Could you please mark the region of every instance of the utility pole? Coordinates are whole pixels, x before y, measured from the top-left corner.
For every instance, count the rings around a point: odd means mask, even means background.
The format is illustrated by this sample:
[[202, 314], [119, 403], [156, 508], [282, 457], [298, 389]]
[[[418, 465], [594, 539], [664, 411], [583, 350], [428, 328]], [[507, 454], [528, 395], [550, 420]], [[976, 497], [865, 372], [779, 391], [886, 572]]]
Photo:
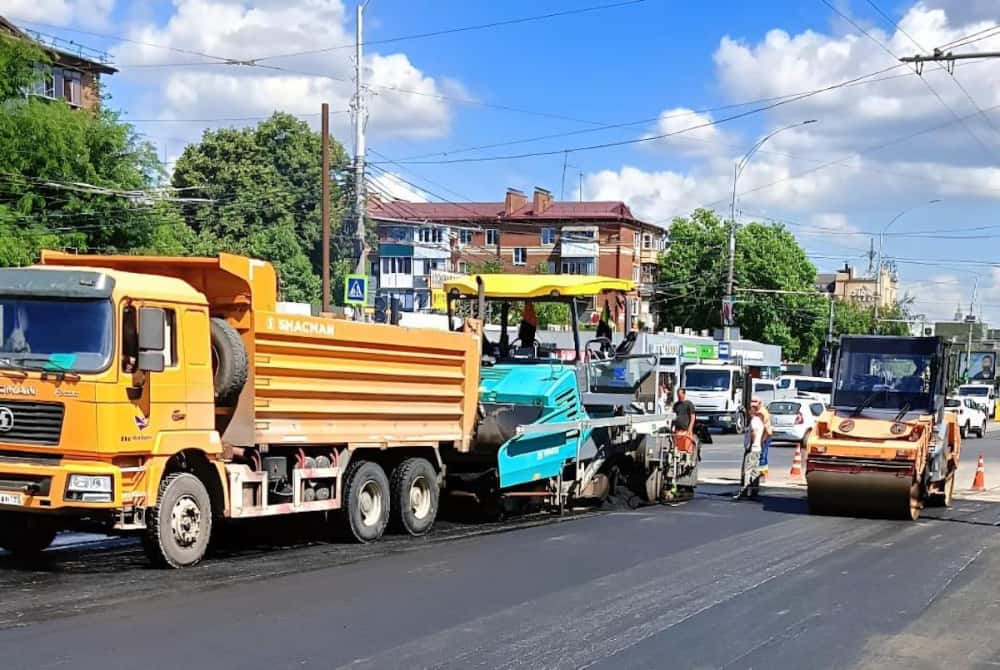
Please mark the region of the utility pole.
[[579, 172], [579, 202], [583, 203], [583, 176], [584, 176], [583, 172]]
[[356, 13], [356, 36], [355, 77], [356, 87], [354, 104], [355, 146], [354, 166], [355, 170], [355, 199], [356, 233], [358, 253], [358, 261], [356, 273], [368, 276], [367, 259], [368, 252], [365, 236], [365, 134], [364, 130], [366, 117], [363, 83], [363, 5], [359, 2]]
[[974, 303], [978, 288], [979, 278], [976, 277], [969, 308], [969, 314], [965, 317], [969, 327], [968, 332], [966, 359], [966, 373], [968, 376], [967, 381], [971, 380], [971, 354], [973, 330], [975, 323]]
[[321, 106], [321, 133], [322, 159], [321, 192], [322, 250], [322, 311], [328, 314], [331, 310], [330, 259], [331, 234], [330, 221], [330, 157], [329, 134], [329, 105], [325, 101]]
[[831, 375], [831, 368], [833, 353], [834, 308], [834, 296], [831, 292], [829, 295], [829, 316], [827, 340], [827, 352], [825, 366], [825, 376], [829, 378]]
[[[817, 122], [814, 118], [789, 125], [776, 129], [755, 142], [734, 166], [734, 173], [728, 243], [728, 263], [726, 292], [723, 301], [731, 307], [734, 296], [734, 274], [736, 229], [735, 210], [738, 179], [755, 153], [771, 138], [780, 132]], [[732, 333], [728, 331], [734, 325], [732, 316], [726, 317], [733, 314], [731, 308], [728, 312], [723, 308], [724, 317], [723, 323], [725, 339], [734, 339]]]

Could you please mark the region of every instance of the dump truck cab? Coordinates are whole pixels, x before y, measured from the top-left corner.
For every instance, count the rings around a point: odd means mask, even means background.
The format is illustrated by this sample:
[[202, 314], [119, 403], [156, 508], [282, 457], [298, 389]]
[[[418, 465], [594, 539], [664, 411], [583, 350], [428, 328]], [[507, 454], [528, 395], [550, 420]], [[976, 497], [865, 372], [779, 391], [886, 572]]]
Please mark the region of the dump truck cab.
[[212, 360], [208, 337], [209, 313], [205, 296], [175, 277], [157, 277], [106, 268], [44, 266], [0, 269], [0, 546], [16, 550], [30, 544], [47, 544], [57, 528], [72, 528], [79, 522], [106, 528], [142, 525], [141, 511], [157, 493], [150, 484], [174, 454], [189, 448], [208, 455], [221, 451], [214, 410]]
[[953, 415], [945, 410], [946, 359], [943, 342], [938, 338], [871, 336], [846, 336], [841, 339], [835, 372], [831, 407], [821, 416], [808, 443], [807, 478], [810, 508], [814, 512], [840, 511], [864, 514], [885, 514], [916, 519], [925, 503], [950, 504], [960, 449], [959, 431]]

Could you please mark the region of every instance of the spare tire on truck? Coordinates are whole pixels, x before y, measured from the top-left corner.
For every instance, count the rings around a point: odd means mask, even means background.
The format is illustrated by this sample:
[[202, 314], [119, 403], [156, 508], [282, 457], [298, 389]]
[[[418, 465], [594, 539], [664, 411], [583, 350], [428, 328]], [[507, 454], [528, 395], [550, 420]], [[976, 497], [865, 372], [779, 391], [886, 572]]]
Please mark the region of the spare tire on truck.
[[248, 357], [246, 349], [238, 332], [234, 327], [222, 318], [213, 317], [210, 321], [210, 334], [215, 401], [218, 406], [231, 407], [235, 405], [248, 377]]

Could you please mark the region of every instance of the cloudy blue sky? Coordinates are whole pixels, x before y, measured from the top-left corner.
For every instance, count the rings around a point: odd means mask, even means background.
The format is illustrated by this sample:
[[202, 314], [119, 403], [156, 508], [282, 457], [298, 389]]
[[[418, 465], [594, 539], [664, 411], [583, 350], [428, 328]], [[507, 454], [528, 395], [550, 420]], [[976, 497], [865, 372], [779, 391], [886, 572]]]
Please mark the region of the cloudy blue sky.
[[[777, 134], [754, 157], [739, 180], [739, 217], [782, 221], [797, 235], [821, 271], [849, 262], [863, 269], [871, 238], [904, 209], [886, 237], [886, 256], [897, 260], [903, 288], [917, 297], [916, 310], [932, 318], [950, 316], [980, 279], [976, 312], [1000, 324], [1000, 264], [1000, 78], [1000, 60], [969, 61], [952, 74], [929, 65], [921, 78], [894, 59], [973, 36], [959, 51], [1000, 50], [1000, 4], [993, 0], [830, 0], [680, 2], [668, 0], [508, 0], [370, 0], [366, 13], [369, 148], [382, 189], [411, 199], [499, 200], [508, 186], [529, 190], [536, 184], [568, 198], [584, 198], [623, 199], [646, 220], [664, 223], [701, 205], [727, 210], [734, 162], [763, 134], [810, 119], [817, 122]], [[169, 163], [207, 127], [250, 124], [280, 108], [318, 125], [320, 102], [330, 102], [335, 135], [351, 150], [350, 109], [355, 5], [333, 0], [0, 0], [0, 13], [22, 25], [108, 51], [121, 72], [106, 81], [114, 106], [152, 140]], [[524, 18], [532, 20], [472, 30], [425, 34]], [[255, 66], [226, 64], [226, 60], [255, 61]]]

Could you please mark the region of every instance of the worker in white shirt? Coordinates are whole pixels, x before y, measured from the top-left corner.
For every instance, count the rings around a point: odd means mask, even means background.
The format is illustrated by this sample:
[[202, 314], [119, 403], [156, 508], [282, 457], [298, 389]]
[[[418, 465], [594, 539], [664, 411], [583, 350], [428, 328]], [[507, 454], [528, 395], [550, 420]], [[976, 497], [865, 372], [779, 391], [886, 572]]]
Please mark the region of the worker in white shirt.
[[[760, 476], [760, 461], [765, 433], [765, 425], [764, 420], [760, 413], [754, 412], [751, 416], [750, 426], [745, 441], [745, 449], [741, 475], [741, 487], [732, 500], [739, 500], [744, 497], [755, 498], [759, 490]], [[760, 398], [753, 398], [752, 403], [760, 404]]]

